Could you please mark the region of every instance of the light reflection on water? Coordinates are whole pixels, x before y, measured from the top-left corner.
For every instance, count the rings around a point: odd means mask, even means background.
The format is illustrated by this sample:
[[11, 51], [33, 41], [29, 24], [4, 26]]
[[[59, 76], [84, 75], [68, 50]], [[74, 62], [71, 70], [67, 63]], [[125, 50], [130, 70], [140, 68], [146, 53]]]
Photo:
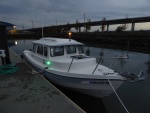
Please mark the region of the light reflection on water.
[[[147, 77], [148, 78], [144, 81], [141, 81], [134, 83], [125, 82], [125, 83], [121, 85], [121, 87], [116, 90], [118, 94], [130, 113], [149, 113], [150, 111], [149, 104], [150, 106], [150, 89], [149, 91], [150, 81], [149, 77], [150, 73], [150, 65], [145, 63], [148, 61], [149, 61], [149, 55], [147, 54], [130, 52], [128, 53], [129, 59], [117, 59], [113, 64], [112, 69], [113, 69], [119, 72], [129, 72], [137, 74], [142, 70]], [[102, 99], [105, 106], [108, 112], [109, 113], [126, 113], [124, 109], [118, 100], [115, 94], [114, 93], [107, 97], [106, 97]], [[90, 56], [99, 56], [101, 51], [102, 54], [103, 52], [103, 57], [114, 57], [117, 55], [127, 55], [127, 52], [125, 51], [118, 50], [104, 49], [106, 48], [85, 47], [85, 52], [88, 48], [90, 51]], [[23, 50], [28, 49], [32, 49], [32, 41], [34, 40], [17, 40], [17, 44], [18, 45], [10, 47], [18, 54], [20, 54]], [[103, 60], [102, 64], [108, 67], [109, 67], [113, 60], [114, 59], [107, 58]]]

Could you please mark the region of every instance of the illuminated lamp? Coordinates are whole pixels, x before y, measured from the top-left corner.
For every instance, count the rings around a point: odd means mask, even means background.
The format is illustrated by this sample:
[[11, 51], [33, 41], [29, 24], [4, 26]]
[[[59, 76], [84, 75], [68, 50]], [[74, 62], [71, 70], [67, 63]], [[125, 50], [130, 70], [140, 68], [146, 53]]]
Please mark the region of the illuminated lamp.
[[15, 43], [16, 46], [18, 44], [16, 40]]
[[51, 65], [51, 62], [50, 61], [46, 61], [47, 66], [48, 65]]
[[14, 29], [16, 29], [16, 26], [13, 26]]
[[48, 60], [44, 60], [43, 62], [47, 67], [48, 65], [48, 67], [52, 65], [52, 62]]
[[69, 41], [71, 41], [72, 32], [68, 32], [69, 37]]
[[67, 34], [70, 36], [73, 34], [70, 32]]

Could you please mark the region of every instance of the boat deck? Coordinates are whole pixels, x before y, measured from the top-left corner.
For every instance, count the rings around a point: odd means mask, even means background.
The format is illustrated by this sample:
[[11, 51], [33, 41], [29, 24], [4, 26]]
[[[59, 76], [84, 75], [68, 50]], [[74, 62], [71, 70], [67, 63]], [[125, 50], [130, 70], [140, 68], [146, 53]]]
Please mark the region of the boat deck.
[[15, 53], [10, 50], [10, 58], [13, 63], [15, 63], [19, 70], [14, 73], [5, 75], [0, 75], [0, 90], [1, 88], [0, 95], [0, 109], [2, 113], [84, 113], [84, 111], [78, 106], [68, 98], [56, 88], [42, 77], [38, 74], [32, 74], [32, 68], [29, 66], [18, 57]]

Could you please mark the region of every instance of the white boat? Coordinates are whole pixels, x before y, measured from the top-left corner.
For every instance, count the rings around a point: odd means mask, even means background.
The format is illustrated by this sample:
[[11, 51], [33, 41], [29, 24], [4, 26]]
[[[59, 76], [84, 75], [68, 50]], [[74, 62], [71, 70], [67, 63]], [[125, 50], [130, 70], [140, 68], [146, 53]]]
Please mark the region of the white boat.
[[58, 38], [52, 38], [48, 37], [46, 38], [42, 38], [33, 42], [33, 51], [25, 50], [23, 52], [23, 56], [24, 60], [32, 66], [37, 72], [41, 72], [42, 71], [45, 76], [53, 83], [75, 91], [79, 92], [96, 97], [102, 97], [107, 96], [114, 92], [111, 86], [112, 85], [115, 90], [120, 87], [121, 84], [128, 79], [127, 77], [123, 76], [122, 75], [107, 67], [96, 63], [96, 58], [93, 58], [85, 55], [83, 49], [83, 44], [72, 39], [71, 40]]

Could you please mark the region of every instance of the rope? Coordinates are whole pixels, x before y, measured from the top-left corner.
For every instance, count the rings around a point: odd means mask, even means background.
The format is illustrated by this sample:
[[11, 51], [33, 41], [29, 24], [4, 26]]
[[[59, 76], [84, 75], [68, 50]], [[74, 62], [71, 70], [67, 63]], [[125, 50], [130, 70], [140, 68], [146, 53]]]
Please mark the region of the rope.
[[[108, 80], [109, 83], [117, 97], [120, 102], [126, 111], [128, 113], [129, 113], [128, 109], [126, 107], [123, 103], [119, 96], [115, 90], [108, 77], [107, 76], [107, 74], [105, 74], [105, 75]], [[109, 68], [111, 68], [116, 59], [116, 57], [111, 64]]]
[[123, 103], [119, 96], [115, 90], [108, 77], [106, 76], [108, 75], [105, 75], [108, 80], [109, 83], [117, 97], [122, 105], [126, 111], [128, 113], [129, 113], [129, 112], [126, 107]]
[[19, 69], [19, 67], [14, 65], [3, 65], [5, 66], [0, 66], [0, 75], [3, 75], [12, 74], [18, 71]]

